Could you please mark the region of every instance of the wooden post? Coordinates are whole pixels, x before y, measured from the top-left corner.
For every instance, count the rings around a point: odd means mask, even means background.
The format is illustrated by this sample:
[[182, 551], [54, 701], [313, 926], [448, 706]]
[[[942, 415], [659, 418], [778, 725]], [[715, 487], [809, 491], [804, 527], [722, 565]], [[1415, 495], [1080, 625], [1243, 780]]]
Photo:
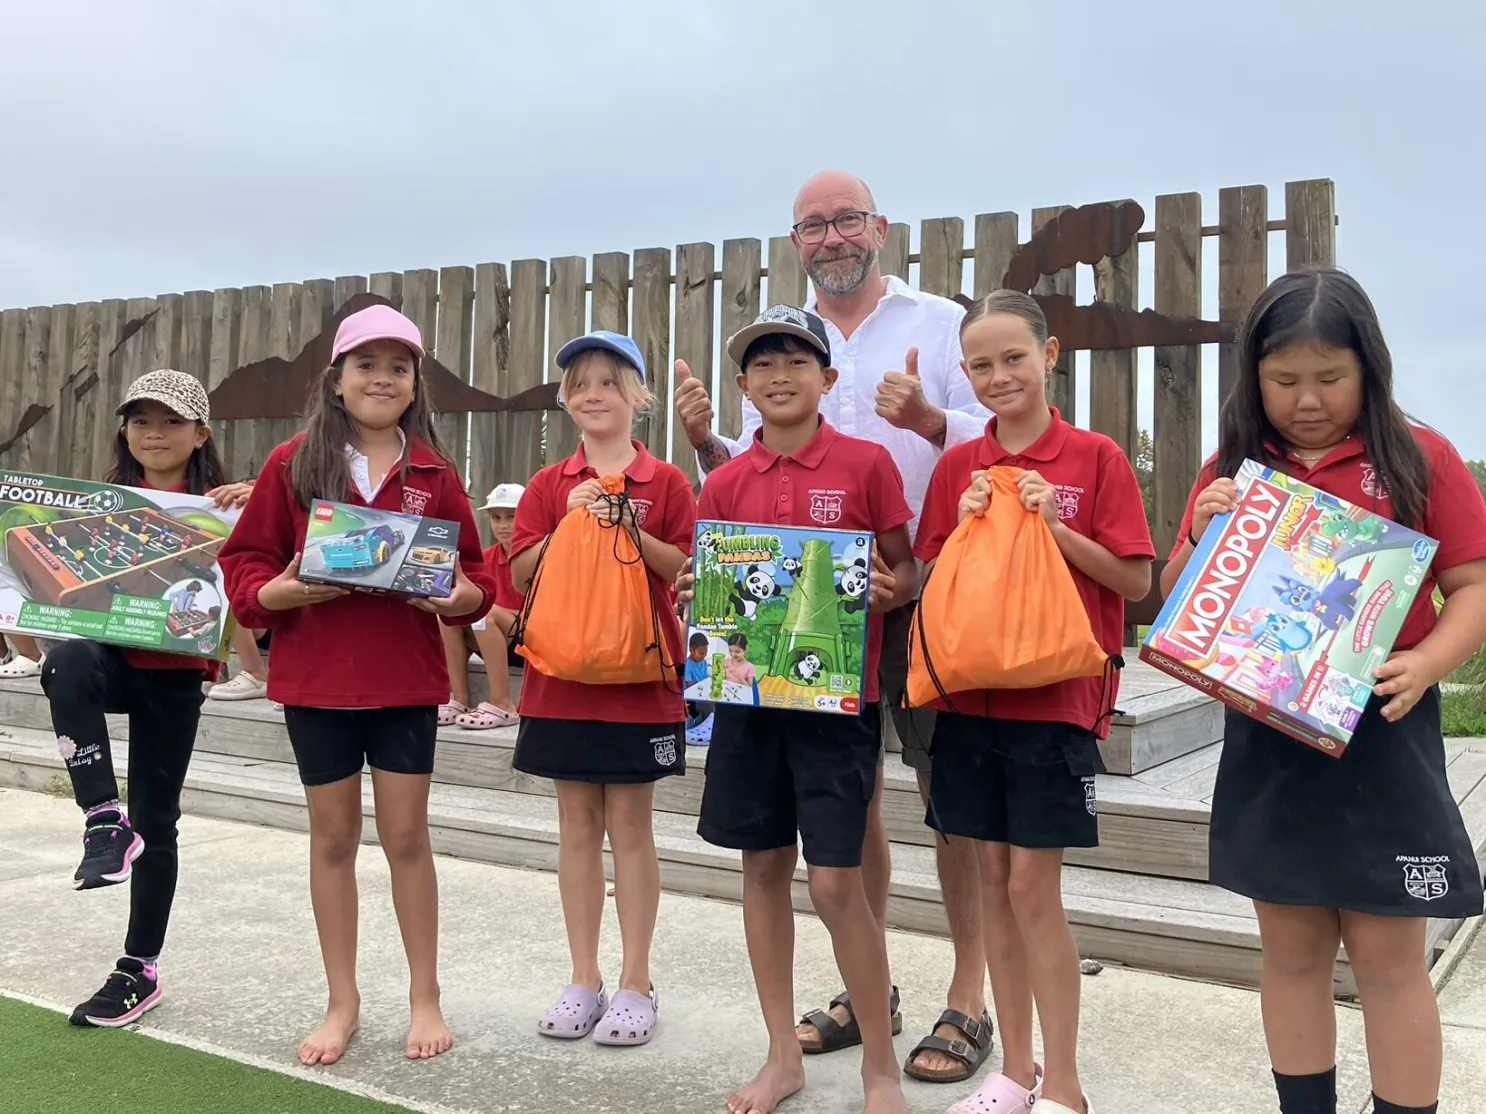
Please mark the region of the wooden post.
[[[1133, 463], [1135, 459], [1137, 438], [1137, 349], [1094, 350], [1090, 355], [1090, 428], [1111, 437]], [[1114, 256], [1104, 258], [1094, 265], [1095, 299], [1134, 310], [1139, 308], [1137, 289], [1138, 285], [1139, 253], [1138, 242], [1133, 236], [1125, 250]]]
[[334, 281], [333, 314], [338, 313], [342, 306], [354, 296], [368, 291], [368, 279], [363, 276], [339, 276]]
[[1327, 179], [1286, 182], [1285, 204], [1287, 272], [1312, 267], [1334, 267], [1336, 262], [1336, 218], [1334, 181]]
[[[267, 286], [253, 286], [242, 289], [243, 302], [238, 365], [242, 366], [265, 359], [272, 353], [271, 328], [273, 289]], [[255, 477], [266, 455], [276, 446], [274, 424], [264, 418], [239, 421], [234, 447], [235, 457], [227, 472], [237, 480]]]
[[[645, 360], [654, 399], [645, 430], [645, 442], [650, 452], [660, 459], [666, 459], [673, 416], [672, 402], [667, 388], [671, 380], [671, 311], [670, 307], [671, 251], [665, 248], [638, 249], [634, 254], [633, 300], [631, 314], [631, 333]], [[684, 455], [694, 456], [683, 435], [677, 435]]]
[[192, 376], [205, 385], [209, 374], [212, 329], [213, 323], [213, 295], [210, 291], [194, 290], [186, 293], [183, 298], [180, 351], [178, 369]]
[[114, 412], [117, 402], [111, 403], [117, 383], [122, 376], [122, 361], [118, 351], [119, 339], [127, 319], [128, 303], [121, 299], [109, 299], [100, 303], [97, 336], [97, 352], [92, 385], [84, 392], [75, 415], [78, 448], [74, 455], [79, 478], [100, 479], [112, 462], [119, 419]]
[[[298, 317], [293, 330], [290, 348], [292, 355], [285, 357], [293, 361], [320, 336], [335, 314], [334, 281], [326, 279], [307, 280], [302, 287]], [[284, 438], [289, 437], [303, 427], [303, 416], [308, 399], [298, 400], [297, 417], [285, 423]]]
[[[1152, 435], [1154, 483], [1152, 533], [1158, 555], [1167, 553], [1175, 543], [1190, 491], [1200, 468], [1202, 437], [1202, 380], [1200, 346], [1156, 347], [1154, 354], [1155, 397]], [[1168, 316], [1200, 318], [1202, 311], [1202, 198], [1195, 193], [1157, 196], [1155, 204], [1155, 312]]]
[[738, 367], [727, 354], [727, 342], [730, 337], [753, 321], [760, 311], [762, 246], [760, 240], [751, 238], [725, 241], [723, 247], [721, 317], [718, 346], [720, 367], [716, 395], [719, 433], [730, 438], [737, 438], [741, 429], [743, 395], [737, 384]]
[[1268, 198], [1266, 185], [1222, 188], [1219, 193], [1219, 320], [1233, 328], [1236, 340], [1219, 346], [1219, 407], [1225, 405], [1237, 378], [1239, 359], [1237, 335], [1249, 310], [1268, 284]]
[[[715, 247], [709, 243], [691, 243], [678, 246], [676, 261], [675, 303], [676, 355], [678, 360], [685, 360], [691, 372], [712, 390], [715, 400], [713, 351], [714, 335]], [[670, 459], [695, 483], [698, 473], [696, 457], [683, 433], [677, 432]], [[667, 406], [671, 406], [673, 397], [668, 378], [664, 380], [657, 377], [656, 385]]]
[[[630, 336], [629, 294], [630, 266], [629, 254], [621, 252], [595, 254], [592, 261], [590, 324], [591, 329], [601, 329]], [[648, 412], [636, 422], [634, 438], [648, 445], [649, 428], [652, 418]], [[655, 369], [647, 367], [647, 374], [653, 382]], [[657, 399], [656, 406], [664, 406], [663, 402]]]
[[369, 284], [369, 292], [380, 297], [386, 298], [393, 306], [401, 311], [403, 302], [403, 274], [396, 272], [383, 272], [371, 274]]
[[[554, 258], [551, 262], [551, 283], [549, 304], [547, 381], [560, 384], [563, 373], [556, 365], [556, 356], [562, 345], [586, 332], [585, 324], [587, 313], [585, 286], [587, 281], [587, 261], [582, 255]], [[564, 459], [575, 452], [581, 435], [567, 411], [557, 410], [546, 413], [546, 458], [549, 462]]]
[[[547, 265], [544, 260], [526, 259], [513, 263], [510, 293], [511, 340], [507, 382], [507, 394], [515, 394], [540, 385], [545, 381], [546, 305]], [[505, 459], [511, 471], [510, 479], [524, 482], [542, 466], [544, 414], [537, 412], [508, 414]]]
[[184, 314], [183, 295], [171, 293], [157, 296], [155, 316], [151, 319], [155, 343], [153, 353], [147, 361], [151, 366], [149, 370], [164, 369], [180, 370], [182, 318]]
[[[510, 292], [506, 266], [501, 263], [485, 263], [476, 266], [471, 353], [471, 384], [488, 393], [503, 395], [507, 392], [506, 378], [510, 352]], [[498, 483], [510, 480], [524, 481], [527, 475], [515, 476], [509, 469], [504, 438], [505, 416], [492, 413], [470, 414], [470, 489], [472, 497], [479, 502]], [[488, 521], [484, 515], [476, 515], [482, 538], [487, 545], [491, 540]]]
[[770, 237], [769, 243], [767, 305], [786, 305], [803, 308], [808, 296], [808, 280], [802, 262], [790, 236]]
[[8, 439], [15, 429], [23, 411], [22, 397], [25, 381], [25, 329], [26, 309], [7, 309], [0, 312], [0, 438]]
[[[54, 316], [64, 316], [71, 306], [48, 307], [44, 306], [27, 309], [24, 335], [25, 361], [21, 413], [17, 415], [16, 423], [30, 405], [53, 406], [55, 401], [50, 386], [50, 379]], [[12, 446], [6, 457], [19, 469], [32, 472], [44, 471], [45, 446], [33, 439], [39, 429], [34, 428]], [[6, 437], [12, 436], [17, 426], [13, 424]]]
[[879, 266], [883, 275], [894, 275], [907, 283], [909, 277], [910, 227], [905, 223], [889, 224], [885, 241], [879, 256]]
[[[1076, 424], [1077, 387], [1075, 358], [1072, 352], [1061, 352], [1048, 381], [1048, 402], [1059, 409], [1064, 419], [1071, 424]], [[1076, 292], [1076, 274], [1074, 268], [1067, 268], [1052, 276], [1044, 276], [1034, 285], [1033, 294], [1059, 294], [1073, 296]], [[1032, 211], [1032, 230], [1034, 234], [1070, 206], [1059, 205], [1050, 207], [1036, 208]]]
[[81, 433], [82, 446], [80, 446], [79, 413], [82, 400], [92, 385], [84, 386], [96, 374], [98, 317], [99, 303], [80, 303], [74, 308], [72, 327], [73, 340], [65, 362], [57, 392], [57, 404], [55, 468], [58, 475], [89, 478], [87, 473], [77, 471], [79, 447], [86, 447], [91, 461], [91, 447], [85, 444], [91, 434], [91, 416], [85, 432]]
[[[237, 288], [223, 288], [215, 290], [212, 297], [212, 318], [206, 387], [209, 393], [222, 383], [240, 364], [243, 299], [243, 291]], [[245, 423], [241, 420], [216, 420], [212, 422], [219, 452], [230, 482], [245, 478], [233, 471], [239, 460], [235, 448], [239, 434]]]
[[927, 219], [922, 222], [920, 239], [919, 287], [923, 291], [952, 299], [963, 291], [964, 220], [957, 217]]
[[[276, 283], [272, 288], [272, 298], [270, 310], [269, 345], [267, 356], [292, 361], [299, 353], [298, 343], [302, 307], [306, 295], [304, 286], [299, 283]], [[263, 424], [264, 441], [259, 447], [255, 470], [261, 467], [269, 452], [297, 431], [298, 423], [289, 419], [273, 419]]]
[[45, 376], [38, 392], [38, 402], [50, 409], [27, 434], [23, 454], [23, 466], [33, 471], [62, 475], [68, 462], [61, 454], [63, 435], [69, 430], [62, 423], [66, 385], [73, 359], [78, 307], [65, 304], [52, 307]]
[[973, 284], [974, 296], [978, 299], [993, 291], [1002, 287], [1006, 271], [1019, 246], [1019, 218], [1016, 212], [1000, 212], [978, 215], [975, 219], [975, 238]]
[[[470, 381], [475, 275], [473, 267], [461, 265], [441, 268], [438, 278], [439, 284], [435, 346], [438, 360], [462, 381]], [[437, 430], [461, 477], [468, 485], [468, 428], [470, 415], [464, 411], [439, 415]]]

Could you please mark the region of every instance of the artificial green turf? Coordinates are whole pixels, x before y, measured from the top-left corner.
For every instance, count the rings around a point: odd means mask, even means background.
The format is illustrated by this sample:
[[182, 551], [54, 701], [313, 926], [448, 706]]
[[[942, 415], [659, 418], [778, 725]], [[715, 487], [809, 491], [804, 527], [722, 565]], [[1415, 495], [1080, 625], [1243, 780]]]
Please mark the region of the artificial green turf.
[[163, 1114], [407, 1114], [406, 1110], [256, 1067], [153, 1039], [137, 1032], [73, 1027], [62, 1015], [0, 996], [0, 1061], [0, 1110], [22, 1114], [96, 1114], [113, 1109]]

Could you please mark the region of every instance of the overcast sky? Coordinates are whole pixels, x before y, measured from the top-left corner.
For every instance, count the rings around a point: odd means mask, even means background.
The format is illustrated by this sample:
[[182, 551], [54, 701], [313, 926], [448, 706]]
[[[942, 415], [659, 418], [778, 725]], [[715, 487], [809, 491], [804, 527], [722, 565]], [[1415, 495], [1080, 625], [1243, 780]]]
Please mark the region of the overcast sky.
[[[1008, 4], [973, 0], [813, 4], [792, 0], [563, 0], [559, 3], [355, 0], [138, 0], [6, 4], [0, 102], [6, 124], [0, 190], [0, 306], [59, 303], [372, 272], [596, 252], [786, 232], [794, 189], [815, 169], [840, 165], [866, 178], [889, 217], [912, 224], [936, 217], [1019, 210], [1025, 237], [1032, 206], [1135, 197], [1152, 217], [1157, 193], [1201, 191], [1205, 223], [1216, 224], [1219, 187], [1264, 182], [1278, 219], [1286, 180], [1330, 176], [1337, 185], [1339, 259], [1372, 293], [1395, 356], [1401, 402], [1474, 457], [1486, 457], [1486, 348], [1479, 276], [1486, 249], [1482, 108], [1486, 106], [1486, 18], [1479, 0], [1455, 0], [1405, 7], [1366, 0], [1119, 0]], [[1206, 317], [1216, 317], [1216, 239], [1205, 241]], [[1208, 426], [1214, 416], [1215, 353], [1206, 354]], [[1271, 242], [1271, 275], [1284, 264], [1283, 237]], [[1139, 292], [1148, 306], [1152, 288], [1148, 253]], [[1149, 377], [1141, 407], [1149, 425]]]

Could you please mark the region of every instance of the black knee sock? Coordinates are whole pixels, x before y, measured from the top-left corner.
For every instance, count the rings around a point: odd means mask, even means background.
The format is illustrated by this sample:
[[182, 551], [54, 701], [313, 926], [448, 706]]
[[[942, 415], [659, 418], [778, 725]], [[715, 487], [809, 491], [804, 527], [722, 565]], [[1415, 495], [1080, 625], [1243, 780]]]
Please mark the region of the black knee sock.
[[1438, 1106], [1437, 1101], [1426, 1106], [1415, 1107], [1397, 1105], [1381, 1098], [1374, 1093], [1373, 1098], [1373, 1114], [1437, 1114]]
[[1326, 1072], [1301, 1076], [1291, 1076], [1273, 1072], [1280, 1105], [1281, 1114], [1337, 1114], [1336, 1071], [1334, 1067]]

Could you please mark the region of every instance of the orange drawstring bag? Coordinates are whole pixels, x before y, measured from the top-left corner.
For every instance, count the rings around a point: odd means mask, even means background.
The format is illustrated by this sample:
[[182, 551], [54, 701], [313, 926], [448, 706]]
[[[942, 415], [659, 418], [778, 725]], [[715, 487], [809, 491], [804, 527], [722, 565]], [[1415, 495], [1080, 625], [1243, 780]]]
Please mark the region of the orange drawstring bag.
[[915, 708], [957, 693], [975, 690], [1035, 688], [1074, 678], [1104, 674], [1111, 659], [1098, 643], [1072, 575], [1049, 528], [1039, 513], [1022, 507], [1017, 481], [1019, 468], [990, 468], [991, 496], [985, 516], [967, 515], [950, 535], [923, 587], [910, 630], [907, 700]]
[[611, 515], [599, 518], [583, 506], [568, 512], [544, 543], [511, 638], [515, 649], [534, 668], [552, 677], [590, 684], [624, 684], [663, 680], [676, 674], [662, 633], [659, 613], [641, 554], [639, 528], [617, 521], [629, 503], [623, 475], [601, 478]]

